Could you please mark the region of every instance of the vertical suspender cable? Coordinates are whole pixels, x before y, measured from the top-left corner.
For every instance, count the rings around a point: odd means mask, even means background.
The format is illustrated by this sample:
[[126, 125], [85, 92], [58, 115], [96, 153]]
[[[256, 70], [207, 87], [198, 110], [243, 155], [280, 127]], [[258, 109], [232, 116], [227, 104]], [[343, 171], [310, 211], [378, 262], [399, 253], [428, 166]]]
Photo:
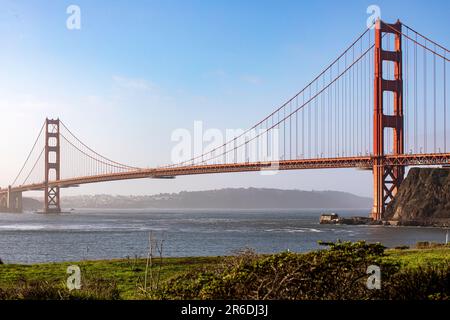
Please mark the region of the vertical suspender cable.
[[[434, 129], [433, 138], [433, 144], [434, 144], [433, 148], [434, 148], [433, 152], [436, 153], [437, 149], [436, 148], [437, 141], [436, 143], [436, 55], [433, 55], [433, 131]], [[434, 45], [434, 49], [436, 52], [436, 45]]]
[[[427, 61], [426, 50], [424, 47], [423, 52], [423, 56], [424, 60], [423, 65], [423, 78], [424, 94], [423, 98], [424, 104], [424, 126], [423, 130], [424, 136], [424, 153], [427, 153]], [[425, 39], [425, 48], [427, 44], [426, 40]]]

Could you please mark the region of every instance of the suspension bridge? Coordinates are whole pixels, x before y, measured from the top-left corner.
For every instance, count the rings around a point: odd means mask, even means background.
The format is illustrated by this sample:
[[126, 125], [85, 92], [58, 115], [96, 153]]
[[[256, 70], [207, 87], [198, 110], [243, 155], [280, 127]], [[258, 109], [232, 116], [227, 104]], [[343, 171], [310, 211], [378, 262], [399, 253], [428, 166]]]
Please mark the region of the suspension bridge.
[[155, 168], [141, 168], [120, 163], [107, 158], [87, 146], [60, 119], [46, 119], [25, 162], [11, 185], [0, 189], [0, 211], [22, 212], [22, 192], [40, 190], [44, 192], [44, 213], [57, 213], [61, 211], [60, 190], [85, 184], [121, 180], [149, 178], [172, 178], [183, 175], [211, 174], [268, 170], [286, 170], [344, 168], [361, 168], [373, 171], [373, 198], [372, 219], [381, 220], [387, 205], [395, 196], [405, 176], [405, 168], [409, 166], [450, 165], [449, 140], [449, 114], [447, 98], [449, 89], [446, 73], [449, 61], [449, 50], [431, 39], [399, 21], [391, 25], [378, 19], [373, 28], [367, 28], [330, 64], [300, 91], [263, 119], [241, 134], [226, 142], [186, 161]]

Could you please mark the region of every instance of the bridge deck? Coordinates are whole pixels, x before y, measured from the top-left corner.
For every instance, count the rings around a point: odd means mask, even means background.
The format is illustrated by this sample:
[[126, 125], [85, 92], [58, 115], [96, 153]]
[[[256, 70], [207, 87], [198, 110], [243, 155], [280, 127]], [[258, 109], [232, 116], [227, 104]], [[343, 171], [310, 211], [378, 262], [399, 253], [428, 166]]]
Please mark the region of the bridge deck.
[[[85, 184], [125, 180], [149, 178], [168, 178], [177, 176], [190, 175], [221, 173], [252, 172], [256, 171], [316, 169], [351, 168], [372, 169], [375, 158], [369, 156], [363, 156], [361, 157], [323, 158], [311, 159], [281, 160], [278, 162], [253, 162], [230, 164], [218, 164], [190, 166], [153, 168], [132, 170], [127, 172], [106, 174], [94, 176], [79, 177], [49, 182], [48, 186], [53, 187], [58, 186], [64, 188]], [[450, 153], [443, 153], [439, 154], [420, 154], [388, 155], [383, 158], [384, 165], [401, 166], [434, 165], [443, 165], [450, 164]], [[10, 190], [14, 192], [20, 192], [36, 190], [42, 190], [46, 187], [44, 183], [39, 183], [14, 187]], [[0, 193], [6, 193], [8, 189], [1, 189]]]

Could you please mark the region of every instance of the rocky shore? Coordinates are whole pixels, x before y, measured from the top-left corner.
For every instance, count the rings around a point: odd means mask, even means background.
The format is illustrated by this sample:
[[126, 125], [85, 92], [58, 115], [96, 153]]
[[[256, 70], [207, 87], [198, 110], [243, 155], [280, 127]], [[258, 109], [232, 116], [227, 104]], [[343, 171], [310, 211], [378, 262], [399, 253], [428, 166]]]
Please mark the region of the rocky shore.
[[384, 219], [397, 225], [416, 226], [450, 226], [450, 168], [412, 168], [400, 187], [398, 193], [393, 201], [387, 206]]
[[370, 218], [366, 217], [352, 217], [348, 218], [340, 217], [336, 214], [322, 214], [320, 221], [321, 224], [373, 225], [414, 226], [450, 227], [450, 168], [412, 168], [403, 182], [394, 200], [387, 206], [383, 221], [374, 221]]

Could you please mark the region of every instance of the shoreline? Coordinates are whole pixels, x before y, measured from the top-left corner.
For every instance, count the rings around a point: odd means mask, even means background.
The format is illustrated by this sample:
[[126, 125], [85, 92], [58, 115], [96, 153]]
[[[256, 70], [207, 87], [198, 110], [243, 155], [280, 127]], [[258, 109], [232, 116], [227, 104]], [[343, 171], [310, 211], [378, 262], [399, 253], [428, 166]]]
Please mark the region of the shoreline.
[[340, 216], [336, 213], [331, 213], [327, 214], [321, 214], [319, 221], [319, 224], [332, 225], [357, 225], [380, 226], [391, 226], [400, 227], [404, 226], [409, 227], [431, 227], [435, 228], [448, 229], [450, 225], [450, 219], [444, 218], [429, 219], [417, 220], [374, 220], [370, 217], [358, 216]]

